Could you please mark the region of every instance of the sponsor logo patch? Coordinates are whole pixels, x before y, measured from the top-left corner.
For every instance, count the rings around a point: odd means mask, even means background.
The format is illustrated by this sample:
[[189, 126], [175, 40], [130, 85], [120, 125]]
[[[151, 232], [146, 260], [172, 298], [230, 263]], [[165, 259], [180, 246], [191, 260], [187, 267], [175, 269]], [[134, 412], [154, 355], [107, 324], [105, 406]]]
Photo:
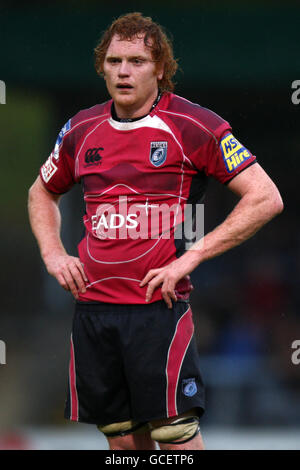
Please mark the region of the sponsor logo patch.
[[101, 162], [103, 157], [99, 154], [99, 152], [104, 150], [104, 148], [103, 147], [99, 147], [97, 148], [90, 148], [86, 151], [85, 156], [85, 161], [86, 165], [84, 166], [99, 165]]
[[53, 154], [51, 154], [48, 158], [44, 164], [41, 169], [41, 173], [43, 178], [46, 183], [50, 180], [57, 170], [58, 169], [56, 165], [54, 164], [53, 159]]
[[190, 397], [194, 396], [197, 392], [197, 386], [195, 380], [195, 378], [192, 378], [188, 379], [184, 379], [182, 382], [182, 390], [184, 395], [188, 397]]
[[59, 152], [60, 148], [63, 138], [67, 131], [69, 131], [71, 127], [71, 119], [69, 119], [67, 123], [64, 125], [59, 134], [56, 141], [53, 153], [54, 158], [57, 160], [59, 159]]
[[151, 142], [150, 151], [150, 162], [156, 167], [161, 166], [166, 160], [167, 156], [167, 152], [168, 142], [164, 141], [160, 142]]
[[230, 173], [232, 172], [245, 162], [244, 161], [251, 157], [250, 153], [232, 134], [228, 134], [221, 140], [220, 145], [221, 150], [227, 171]]

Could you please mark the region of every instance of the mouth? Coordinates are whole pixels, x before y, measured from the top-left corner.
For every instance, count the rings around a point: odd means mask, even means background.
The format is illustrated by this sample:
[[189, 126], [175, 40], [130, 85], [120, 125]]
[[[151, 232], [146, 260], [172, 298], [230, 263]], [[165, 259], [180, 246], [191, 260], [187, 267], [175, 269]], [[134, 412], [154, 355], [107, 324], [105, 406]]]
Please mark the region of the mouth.
[[121, 83], [123, 84], [117, 84], [116, 87], [118, 89], [126, 91], [133, 89], [133, 86], [129, 84], [125, 83]]

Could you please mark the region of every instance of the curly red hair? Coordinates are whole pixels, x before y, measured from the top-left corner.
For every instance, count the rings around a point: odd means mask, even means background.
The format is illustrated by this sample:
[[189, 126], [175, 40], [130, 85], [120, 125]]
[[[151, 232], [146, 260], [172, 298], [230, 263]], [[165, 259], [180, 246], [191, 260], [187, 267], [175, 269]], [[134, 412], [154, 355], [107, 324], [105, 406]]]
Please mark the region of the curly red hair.
[[98, 44], [94, 50], [95, 56], [95, 66], [96, 70], [99, 75], [103, 75], [103, 66], [107, 50], [114, 35], [118, 35], [121, 40], [131, 40], [137, 36], [144, 35], [144, 44], [151, 50], [153, 60], [160, 65], [164, 64], [164, 74], [162, 79], [158, 81], [158, 85], [161, 91], [173, 91], [175, 85], [172, 80], [178, 67], [176, 59], [174, 59], [173, 49], [171, 41], [161, 26], [153, 21], [151, 17], [144, 17], [140, 12], [133, 12], [121, 16], [114, 21], [111, 25], [103, 34]]

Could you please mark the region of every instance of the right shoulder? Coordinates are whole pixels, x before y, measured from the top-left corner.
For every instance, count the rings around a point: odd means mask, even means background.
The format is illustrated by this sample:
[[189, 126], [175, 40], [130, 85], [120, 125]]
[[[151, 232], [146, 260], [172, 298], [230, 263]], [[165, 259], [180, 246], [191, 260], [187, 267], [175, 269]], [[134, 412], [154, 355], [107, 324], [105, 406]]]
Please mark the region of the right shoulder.
[[111, 100], [107, 101], [107, 102], [93, 106], [89, 108], [83, 109], [78, 112], [65, 123], [58, 135], [53, 152], [54, 158], [58, 159], [62, 145], [69, 155], [74, 157], [78, 143], [81, 142], [84, 137], [91, 127], [97, 125], [97, 121], [105, 120], [110, 116]]
[[72, 117], [68, 120], [68, 131], [71, 132], [75, 129], [79, 129], [79, 127], [81, 131], [87, 128], [95, 123], [99, 119], [107, 117], [110, 115], [110, 111], [112, 100], [99, 104], [97, 104], [89, 108], [83, 109], [78, 112]]

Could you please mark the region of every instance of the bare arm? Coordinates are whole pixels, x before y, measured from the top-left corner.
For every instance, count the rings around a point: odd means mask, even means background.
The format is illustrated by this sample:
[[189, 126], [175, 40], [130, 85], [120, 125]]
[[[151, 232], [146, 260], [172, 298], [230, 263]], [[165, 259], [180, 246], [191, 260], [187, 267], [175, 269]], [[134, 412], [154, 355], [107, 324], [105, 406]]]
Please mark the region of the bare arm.
[[260, 228], [283, 210], [283, 204], [278, 189], [260, 165], [256, 163], [248, 168], [238, 175], [228, 184], [228, 188], [240, 197], [239, 202], [223, 222], [201, 240], [197, 242], [181, 257], [164, 268], [150, 270], [140, 285], [142, 287], [148, 283], [148, 287], [145, 300], [149, 301], [155, 288], [162, 284], [162, 295], [168, 306], [172, 306], [171, 299], [176, 300], [174, 289], [176, 284], [181, 278], [190, 273], [201, 263], [217, 256], [235, 247], [255, 234]]
[[61, 240], [60, 234], [61, 222], [61, 216], [59, 208], [59, 203], [61, 196], [49, 192], [44, 186], [39, 176], [31, 187], [29, 191], [28, 205], [30, 224], [39, 246], [42, 258], [49, 273], [56, 278], [60, 285], [65, 289], [71, 291], [75, 298], [78, 298], [78, 292], [86, 292], [85, 283], [87, 279], [80, 261], [78, 257], [69, 256], [66, 252]]

